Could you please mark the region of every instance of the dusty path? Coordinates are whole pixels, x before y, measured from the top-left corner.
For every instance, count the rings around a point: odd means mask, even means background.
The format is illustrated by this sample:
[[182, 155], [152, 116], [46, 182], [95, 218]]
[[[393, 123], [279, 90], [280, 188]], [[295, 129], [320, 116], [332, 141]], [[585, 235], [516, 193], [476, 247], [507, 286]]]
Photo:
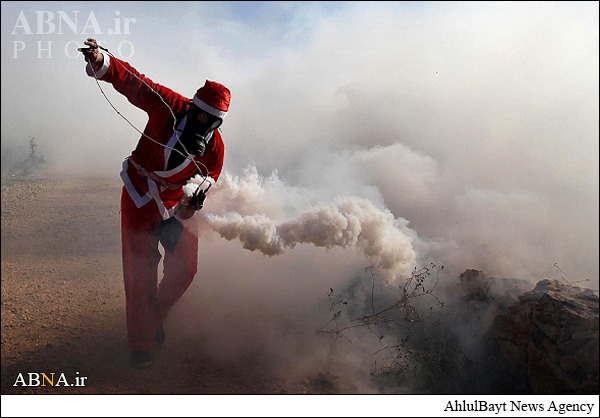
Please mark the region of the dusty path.
[[[2, 353], [2, 394], [267, 394], [290, 393], [332, 393], [331, 385], [322, 380], [308, 381], [283, 384], [262, 372], [259, 363], [244, 366], [216, 362], [200, 349], [201, 343], [192, 335], [170, 330], [166, 345], [156, 352], [153, 367], [140, 370], [129, 367], [124, 324], [124, 298], [121, 278], [118, 197], [122, 186], [117, 179], [63, 178], [42, 175], [25, 180], [2, 185], [1, 241], [2, 245]], [[86, 376], [85, 386], [62, 386], [30, 387], [14, 386], [20, 373], [31, 373], [64, 373], [71, 383], [75, 377]]]

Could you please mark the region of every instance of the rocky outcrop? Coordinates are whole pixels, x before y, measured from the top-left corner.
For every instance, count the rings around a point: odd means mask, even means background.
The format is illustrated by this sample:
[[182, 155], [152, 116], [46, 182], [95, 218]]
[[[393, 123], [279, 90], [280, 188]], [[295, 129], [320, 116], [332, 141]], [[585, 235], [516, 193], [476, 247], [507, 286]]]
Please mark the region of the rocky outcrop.
[[497, 393], [558, 394], [598, 394], [599, 310], [599, 297], [591, 290], [574, 286], [554, 280], [544, 279], [537, 283], [534, 289], [521, 295], [517, 302], [504, 309], [499, 310], [493, 323], [486, 336], [487, 345], [490, 354], [491, 368], [494, 372], [493, 390]]
[[492, 277], [486, 277], [482, 270], [468, 269], [458, 277], [461, 288], [462, 300], [475, 311], [481, 308], [489, 308], [491, 304], [495, 308], [502, 310], [518, 302], [520, 296], [534, 287], [532, 283], [523, 279]]

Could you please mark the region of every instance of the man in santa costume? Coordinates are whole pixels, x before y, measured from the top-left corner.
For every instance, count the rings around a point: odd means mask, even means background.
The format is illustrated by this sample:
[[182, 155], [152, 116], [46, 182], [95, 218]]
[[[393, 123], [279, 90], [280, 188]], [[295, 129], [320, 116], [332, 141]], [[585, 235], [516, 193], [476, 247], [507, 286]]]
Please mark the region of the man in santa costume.
[[[165, 340], [163, 323], [169, 311], [190, 285], [197, 271], [198, 251], [198, 236], [193, 227], [196, 223], [190, 220], [201, 207], [207, 190], [220, 176], [224, 159], [224, 145], [219, 127], [228, 111], [231, 92], [222, 84], [207, 80], [191, 99], [154, 82], [124, 61], [100, 52], [96, 41], [90, 38], [85, 43], [90, 48], [82, 49], [87, 65], [86, 70], [88, 75], [111, 84], [133, 104], [147, 113], [149, 120], [133, 152], [123, 162], [121, 177], [124, 184], [121, 196], [121, 223], [123, 271], [126, 300], [126, 317], [128, 341], [132, 364], [141, 367], [151, 364], [151, 350], [155, 344], [163, 344]], [[163, 277], [158, 282], [158, 267], [161, 257], [159, 241], [164, 248]]]

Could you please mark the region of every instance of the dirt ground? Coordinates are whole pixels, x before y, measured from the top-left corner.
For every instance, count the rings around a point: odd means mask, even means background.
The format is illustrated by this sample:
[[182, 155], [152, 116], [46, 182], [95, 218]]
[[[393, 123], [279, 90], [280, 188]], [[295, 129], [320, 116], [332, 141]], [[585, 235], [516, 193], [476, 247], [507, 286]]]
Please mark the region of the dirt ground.
[[[124, 317], [124, 297], [121, 270], [119, 211], [118, 205], [121, 186], [119, 179], [61, 178], [45, 174], [6, 182], [2, 184], [1, 255], [2, 336], [1, 340], [2, 394], [310, 394], [335, 393], [330, 383], [325, 379], [280, 382], [264, 373], [258, 364], [230, 364], [216, 361], [200, 350], [194, 336], [168, 329], [166, 344], [155, 351], [153, 365], [145, 370], [129, 366]], [[84, 385], [32, 387], [15, 386], [21, 373], [27, 380], [27, 373], [53, 373], [58, 377], [63, 373], [70, 383], [83, 381], [73, 379], [85, 376]]]

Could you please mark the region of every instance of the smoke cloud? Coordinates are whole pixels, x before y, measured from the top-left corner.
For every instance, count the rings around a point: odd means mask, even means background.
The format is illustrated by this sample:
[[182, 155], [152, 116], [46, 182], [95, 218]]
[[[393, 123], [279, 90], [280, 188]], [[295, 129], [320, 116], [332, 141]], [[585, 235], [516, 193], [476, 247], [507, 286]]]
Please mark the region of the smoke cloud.
[[[115, 52], [115, 43], [130, 42], [136, 49], [129, 62], [154, 80], [190, 97], [206, 78], [221, 81], [233, 91], [232, 105], [223, 129], [227, 150], [224, 171], [238, 177], [251, 164], [263, 175], [276, 171], [280, 186], [259, 199], [275, 206], [264, 215], [280, 223], [319, 205], [328, 205], [340, 196], [363, 198], [407, 224], [421, 239], [412, 243], [418, 261], [435, 261], [457, 276], [467, 268], [480, 268], [493, 275], [525, 277], [530, 280], [556, 276], [556, 262], [576, 280], [589, 279], [591, 287], [598, 287], [598, 43], [597, 3], [489, 3], [483, 4], [371, 3], [254, 4], [245, 21], [234, 4], [186, 4], [178, 9], [160, 5], [146, 11], [124, 4], [118, 15], [137, 18], [129, 34], [106, 38], [105, 45]], [[84, 75], [82, 57], [67, 58], [60, 47], [67, 41], [58, 34], [18, 36], [12, 33], [21, 9], [31, 21], [42, 4], [3, 3], [2, 155], [10, 156], [12, 141], [26, 142], [17, 160], [27, 158], [26, 138], [35, 137], [39, 152], [53, 169], [117, 176], [122, 160], [131, 152], [139, 135], [113, 111], [91, 79]], [[113, 105], [142, 129], [147, 117], [110, 88], [105, 89]], [[181, 34], [166, 34], [157, 45], [153, 12], [165, 23], [193, 36], [203, 48], [181, 44]], [[111, 5], [93, 5], [99, 22], [112, 22], [116, 14]], [[35, 45], [52, 42], [52, 53], [36, 54]], [[28, 48], [14, 59], [14, 41], [24, 41]], [[60, 106], [22, 97], [37, 97], [42, 92]], [[249, 210], [241, 216], [262, 213]]]
[[[579, 284], [598, 288], [598, 125], [599, 63], [598, 6], [596, 2], [511, 3], [333, 2], [266, 2], [252, 5], [250, 21], [238, 15], [239, 2], [173, 2], [142, 12], [136, 5], [122, 4], [121, 15], [138, 18], [127, 40], [135, 44], [135, 54], [127, 61], [154, 80], [190, 97], [206, 78], [220, 81], [232, 90], [232, 106], [222, 128], [226, 149], [224, 172], [210, 191], [200, 217], [200, 247], [199, 275], [169, 320], [185, 326], [215, 358], [238, 359], [257, 353], [282, 375], [302, 370], [323, 370], [316, 358], [331, 366], [329, 344], [313, 332], [331, 318], [326, 293], [330, 288], [368, 309], [370, 276], [363, 269], [372, 264], [386, 283], [378, 292], [391, 294], [415, 268], [433, 263], [445, 266], [442, 279], [452, 282], [466, 269], [481, 269], [489, 276], [523, 278], [532, 282], [557, 275], [556, 264]], [[129, 155], [139, 137], [108, 105], [93, 82], [84, 75], [82, 59], [12, 59], [11, 33], [21, 5], [3, 1], [2, 154], [9, 138], [36, 138], [49, 166], [59, 171], [117, 176], [123, 159]], [[381, 346], [356, 337], [345, 353], [335, 352], [350, 370], [368, 371], [369, 355]], [[141, 128], [147, 118], [109, 88], [104, 88], [114, 105]], [[95, 4], [98, 19], [114, 19], [113, 5]], [[156, 23], [175, 29], [156, 38]], [[470, 336], [481, 330], [461, 330]]]
[[[416, 254], [412, 244], [413, 231], [408, 230], [406, 220], [394, 218], [390, 211], [378, 209], [369, 200], [353, 197], [340, 197], [328, 204], [321, 204], [290, 219], [278, 221], [262, 213], [243, 215], [237, 212], [231, 212], [231, 203], [221, 209], [230, 209], [222, 215], [207, 213], [206, 218], [211, 228], [228, 240], [238, 239], [246, 250], [257, 251], [269, 256], [280, 255], [288, 248], [292, 249], [298, 244], [312, 244], [317, 247], [331, 248], [335, 247], [360, 249], [368, 261], [373, 264], [389, 283], [400, 279], [409, 277], [416, 264]], [[260, 185], [261, 181], [256, 170], [251, 168], [243, 178], [235, 179], [226, 174], [223, 183], [218, 186], [215, 192], [235, 197], [232, 201], [237, 201], [243, 213], [251, 213], [258, 210], [256, 199], [267, 193]], [[272, 177], [271, 182], [277, 182], [277, 177]], [[247, 205], [252, 206], [248, 212]]]

